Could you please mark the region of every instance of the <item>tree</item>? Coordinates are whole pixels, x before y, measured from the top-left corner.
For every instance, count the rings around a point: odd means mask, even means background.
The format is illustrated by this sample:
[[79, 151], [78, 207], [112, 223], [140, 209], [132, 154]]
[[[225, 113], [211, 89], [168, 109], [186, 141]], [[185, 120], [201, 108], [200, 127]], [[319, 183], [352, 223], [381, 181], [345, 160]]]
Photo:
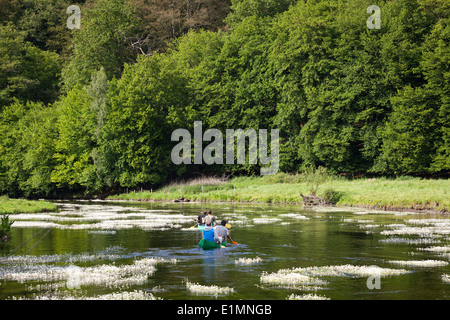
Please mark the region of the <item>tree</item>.
[[90, 81], [92, 76], [103, 67], [109, 80], [115, 77], [120, 77], [124, 69], [125, 63], [135, 63], [137, 54], [130, 43], [132, 38], [138, 33], [137, 29], [140, 25], [140, 21], [136, 17], [136, 8], [128, 4], [127, 0], [100, 0], [91, 5], [83, 8], [82, 30], [74, 30], [73, 53], [71, 61], [63, 71], [63, 81], [66, 92], [78, 84], [87, 85]]
[[58, 132], [58, 138], [55, 142], [55, 153], [53, 156], [56, 164], [54, 169], [51, 174], [51, 181], [59, 187], [73, 188], [77, 189], [79, 185], [89, 190], [95, 183], [95, 169], [90, 154], [95, 144], [93, 133], [95, 129], [95, 116], [91, 111], [92, 98], [87, 93], [84, 87], [78, 86], [70, 91], [70, 92], [56, 103], [58, 114], [57, 128]]
[[405, 87], [399, 94], [392, 98], [393, 107], [393, 111], [386, 125], [381, 131], [383, 139], [382, 153], [378, 160], [381, 170], [399, 174], [415, 172], [424, 172], [428, 171], [433, 157], [436, 151], [435, 142], [441, 138], [438, 136], [439, 120], [439, 112], [436, 94], [426, 89], [419, 87], [420, 88]]
[[450, 170], [450, 127], [448, 119], [450, 118], [450, 54], [448, 44], [450, 40], [450, 21], [448, 13], [446, 17], [439, 20], [439, 22], [434, 26], [433, 30], [425, 42], [422, 62], [422, 66], [425, 78], [427, 82], [426, 87], [437, 95], [437, 104], [439, 107], [439, 111], [437, 115], [438, 126], [437, 139], [434, 143], [436, 150], [431, 167], [432, 171]]
[[227, 17], [226, 22], [233, 26], [233, 25], [238, 23], [247, 17], [251, 16], [262, 17], [272, 17], [279, 13], [281, 13], [288, 10], [290, 6], [295, 4], [298, 0], [232, 0], [231, 11], [230, 15]]
[[217, 31], [225, 26], [223, 21], [229, 12], [230, 5], [229, 0], [132, 0], [132, 3], [138, 8], [137, 15], [142, 22], [142, 32], [136, 35], [133, 42], [133, 46], [141, 53], [150, 55], [159, 52], [164, 52], [167, 48], [168, 43], [192, 30], [200, 30]]
[[8, 106], [3, 111], [0, 123], [1, 151], [0, 162], [2, 170], [2, 180], [0, 184], [3, 192], [16, 196], [48, 196], [55, 190], [54, 186], [51, 182], [50, 178], [55, 162], [53, 157], [55, 142], [57, 135], [55, 128], [56, 118], [56, 111], [51, 107], [45, 107], [42, 103], [28, 102], [24, 105], [17, 101]]
[[10, 103], [16, 98], [22, 101], [32, 100], [47, 103], [54, 101], [57, 95], [59, 87], [59, 76], [61, 68], [59, 56], [55, 53], [40, 50], [40, 49], [25, 41], [25, 34], [17, 30], [11, 23], [4, 26], [0, 26], [0, 108]]
[[156, 55], [148, 57], [141, 56], [136, 64], [131, 66], [127, 65], [121, 79], [112, 82], [109, 92], [109, 99], [106, 122], [103, 128], [101, 150], [112, 163], [103, 166], [113, 171], [107, 174], [114, 178], [114, 183], [124, 187], [135, 187], [141, 185], [155, 185], [164, 182], [170, 173], [174, 173], [176, 169], [171, 162], [171, 134], [179, 121], [178, 117], [184, 114], [183, 107], [188, 105], [189, 93], [186, 89], [186, 78], [176, 71], [175, 61], [165, 55]]

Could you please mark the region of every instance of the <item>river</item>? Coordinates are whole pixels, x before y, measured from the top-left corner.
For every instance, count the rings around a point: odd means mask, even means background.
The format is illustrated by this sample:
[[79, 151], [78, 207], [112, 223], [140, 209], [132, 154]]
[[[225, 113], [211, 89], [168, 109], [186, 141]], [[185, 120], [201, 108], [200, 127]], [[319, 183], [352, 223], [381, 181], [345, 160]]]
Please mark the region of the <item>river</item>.
[[[450, 299], [450, 216], [397, 212], [382, 212], [361, 209], [327, 208], [304, 209], [298, 206], [231, 204], [100, 201], [80, 201], [76, 202], [57, 202], [60, 212], [50, 213], [10, 215], [13, 221], [11, 241], [0, 245], [0, 299], [169, 299], [178, 300], [209, 299], [256, 300], [316, 299], [347, 300], [376, 299], [409, 300]], [[219, 249], [205, 251], [197, 246], [202, 232], [192, 228], [195, 219], [202, 210], [212, 210], [218, 220], [226, 219], [231, 226], [231, 236], [238, 244]]]

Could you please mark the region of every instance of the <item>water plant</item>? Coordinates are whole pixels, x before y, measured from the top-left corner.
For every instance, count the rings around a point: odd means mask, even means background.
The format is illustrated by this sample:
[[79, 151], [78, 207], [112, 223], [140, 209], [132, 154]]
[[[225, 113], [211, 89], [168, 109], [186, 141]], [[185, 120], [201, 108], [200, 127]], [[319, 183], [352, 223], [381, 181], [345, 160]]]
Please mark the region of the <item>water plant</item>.
[[285, 274], [294, 273], [301, 274], [312, 277], [322, 277], [326, 276], [337, 277], [351, 277], [349, 278], [367, 277], [372, 275], [387, 276], [392, 276], [405, 274], [410, 273], [410, 271], [401, 269], [397, 269], [383, 268], [375, 265], [367, 266], [359, 266], [347, 264], [347, 265], [319, 266], [307, 267], [303, 267], [288, 269], [280, 269], [276, 274]]
[[413, 260], [409, 261], [393, 260], [387, 262], [391, 262], [390, 263], [404, 266], [417, 267], [435, 267], [444, 266], [448, 265], [448, 262], [440, 260], [434, 260], [428, 259], [430, 260]]
[[250, 265], [257, 264], [263, 261], [263, 259], [259, 257], [255, 257], [257, 258], [240, 258], [236, 260], [235, 259], [235, 264], [240, 265]]
[[224, 295], [234, 293], [234, 289], [229, 287], [221, 287], [213, 285], [209, 286], [202, 285], [186, 281], [186, 284], [187, 290], [195, 294], [204, 295], [215, 295], [213, 296]]
[[292, 294], [287, 297], [287, 300], [329, 300], [331, 299], [323, 296], [320, 296], [316, 294], [310, 294], [298, 295]]
[[446, 283], [449, 283], [450, 285], [450, 275], [448, 274], [443, 274], [441, 277], [442, 281]]
[[0, 234], [0, 241], [4, 241], [2, 242], [8, 241], [11, 237], [11, 226], [15, 222], [9, 219], [9, 215], [3, 214], [2, 215], [1, 219]]

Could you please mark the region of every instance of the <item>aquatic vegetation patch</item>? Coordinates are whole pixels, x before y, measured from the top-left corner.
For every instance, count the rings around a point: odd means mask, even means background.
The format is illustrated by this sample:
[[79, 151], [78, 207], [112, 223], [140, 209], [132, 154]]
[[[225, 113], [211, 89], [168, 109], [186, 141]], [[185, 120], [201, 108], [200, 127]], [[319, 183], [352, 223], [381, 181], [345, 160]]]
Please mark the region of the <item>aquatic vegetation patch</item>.
[[338, 266], [325, 266], [303, 267], [287, 269], [281, 269], [274, 273], [263, 272], [260, 277], [260, 282], [264, 284], [283, 286], [285, 288], [304, 290], [312, 290], [316, 291], [322, 288], [323, 285], [328, 285], [328, 282], [322, 279], [322, 277], [343, 277], [356, 278], [374, 276], [395, 276], [410, 273], [410, 271], [402, 269], [397, 269], [383, 268], [376, 266], [336, 265]]
[[183, 224], [192, 223], [195, 217], [178, 213], [174, 213], [170, 210], [165, 211], [157, 210], [147, 210], [139, 208], [134, 208], [115, 206], [91, 205], [62, 205], [62, 212], [39, 214], [14, 215], [15, 223], [14, 227], [25, 228], [53, 228], [73, 230], [87, 229], [91, 232], [101, 232], [114, 234], [115, 230], [137, 228], [145, 230], [164, 230], [176, 228], [181, 228]]
[[162, 298], [156, 297], [150, 292], [145, 291], [141, 290], [115, 292], [107, 294], [101, 295], [97, 295], [92, 297], [86, 296], [79, 294], [74, 294], [73, 291], [66, 291], [54, 290], [52, 291], [36, 294], [35, 294], [33, 298], [13, 297], [13, 300], [162, 300]]
[[263, 261], [263, 259], [259, 257], [254, 257], [256, 258], [240, 258], [236, 260], [235, 259], [235, 264], [238, 265], [250, 265], [257, 264]]
[[373, 266], [358, 266], [352, 265], [346, 264], [348, 265], [326, 266], [319, 266], [298, 268], [286, 269], [282, 269], [277, 272], [280, 274], [298, 273], [310, 276], [319, 277], [327, 276], [338, 277], [367, 277], [372, 275], [387, 276], [394, 276], [398, 275], [407, 274], [411, 272], [403, 269], [399, 269], [383, 268], [375, 265]]
[[320, 296], [316, 294], [310, 294], [298, 295], [292, 294], [287, 297], [287, 300], [331, 300], [331, 299], [324, 296]]
[[375, 229], [380, 227], [380, 225], [376, 224], [361, 224], [360, 223], [359, 228], [364, 229]]
[[26, 264], [35, 263], [44, 263], [67, 262], [71, 263], [80, 262], [85, 262], [99, 260], [114, 260], [123, 259], [123, 255], [111, 254], [56, 254], [54, 255], [43, 255], [39, 256], [27, 255], [13, 255], [4, 257], [0, 257], [0, 263], [28, 263]]
[[391, 238], [384, 239], [380, 239], [379, 242], [384, 243], [393, 243], [398, 244], [396, 243], [415, 244], [430, 244], [441, 243], [441, 240], [437, 239], [429, 238], [414, 238], [416, 239], [409, 238], [393, 237], [389, 237]]
[[422, 237], [429, 237], [446, 235], [450, 235], [450, 219], [411, 219], [405, 220], [405, 224], [394, 224], [385, 226], [393, 230], [385, 230], [380, 233], [386, 235], [416, 235]]
[[94, 234], [111, 235], [115, 235], [117, 232], [114, 230], [92, 230], [87, 232], [90, 234]]
[[419, 248], [420, 251], [426, 251], [439, 253], [443, 253], [450, 252], [450, 246], [433, 246], [435, 247]]
[[256, 224], [270, 224], [281, 221], [283, 220], [279, 218], [268, 218], [263, 217], [259, 218], [253, 218], [253, 223]]
[[30, 264], [8, 265], [4, 268], [0, 269], [0, 279], [17, 281], [20, 283], [24, 283], [28, 281], [41, 281], [46, 282], [65, 281], [67, 287], [71, 289], [78, 289], [84, 286], [100, 286], [110, 288], [119, 288], [123, 289], [135, 285], [141, 285], [146, 283], [149, 277], [153, 275], [156, 270], [156, 265], [160, 263], [176, 263], [176, 259], [148, 258], [142, 258], [144, 259], [134, 260], [132, 264], [126, 264], [118, 266], [114, 265], [101, 265], [90, 267], [80, 267], [73, 265], [60, 266], [43, 264]]
[[214, 295], [214, 296], [231, 294], [235, 292], [233, 288], [227, 287], [221, 287], [213, 285], [209, 286], [202, 285], [186, 281], [186, 287], [189, 292], [200, 295]]
[[415, 227], [406, 226], [402, 227], [396, 228], [392, 230], [384, 230], [380, 232], [380, 234], [385, 235], [416, 235], [420, 237], [432, 237], [438, 235], [445, 235], [450, 234], [450, 227], [443, 227], [445, 228], [437, 227]]
[[443, 274], [441, 277], [442, 281], [445, 283], [446, 283], [450, 284], [450, 275], [448, 274]]
[[389, 263], [394, 264], [405, 266], [414, 267], [437, 267], [444, 266], [448, 265], [448, 262], [440, 260], [412, 260], [408, 261], [396, 260], [390, 260]]
[[289, 213], [287, 214], [279, 214], [280, 217], [296, 219], [297, 220], [309, 220], [309, 218], [301, 214], [295, 213]]
[[285, 273], [278, 271], [279, 272], [271, 273], [263, 272], [260, 277], [260, 282], [265, 284], [276, 285], [290, 285], [288, 286], [297, 285], [325, 285], [328, 283], [320, 279], [296, 272]]

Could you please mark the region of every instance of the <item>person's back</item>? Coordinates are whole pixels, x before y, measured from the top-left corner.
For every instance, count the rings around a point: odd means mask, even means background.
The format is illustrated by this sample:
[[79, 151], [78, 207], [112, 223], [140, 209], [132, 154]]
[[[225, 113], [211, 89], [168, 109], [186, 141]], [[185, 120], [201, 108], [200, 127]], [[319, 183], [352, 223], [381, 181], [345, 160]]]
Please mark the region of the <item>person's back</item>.
[[209, 241], [214, 242], [214, 227], [213, 229], [210, 225], [206, 227], [205, 227], [203, 231], [203, 238]]
[[211, 211], [210, 209], [207, 213], [207, 218], [208, 216], [210, 220], [211, 218], [211, 225], [214, 226], [216, 225], [216, 219], [214, 215], [213, 216]]
[[198, 216], [197, 221], [200, 226], [206, 225], [205, 224], [206, 212], [203, 212]]
[[214, 227], [214, 241], [217, 243], [221, 243], [226, 242], [228, 234], [228, 230], [225, 226], [221, 225], [217, 225], [219, 226]]

